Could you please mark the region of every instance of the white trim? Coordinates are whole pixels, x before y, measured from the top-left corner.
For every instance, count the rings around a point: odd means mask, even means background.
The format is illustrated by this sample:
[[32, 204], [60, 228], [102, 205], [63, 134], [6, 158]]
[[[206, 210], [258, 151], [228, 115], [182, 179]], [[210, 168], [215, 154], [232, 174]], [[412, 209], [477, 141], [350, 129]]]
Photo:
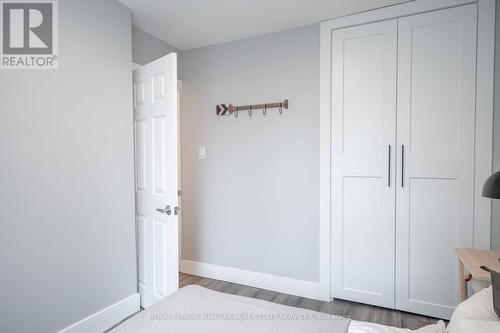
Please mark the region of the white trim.
[[321, 30], [320, 43], [321, 47], [320, 54], [320, 154], [320, 198], [319, 203], [320, 209], [319, 216], [320, 220], [319, 231], [319, 271], [321, 298], [323, 299], [330, 300], [331, 294], [331, 231], [330, 229], [331, 209], [331, 125], [331, 35], [329, 25], [321, 24]]
[[475, 0], [419, 0], [417, 1], [412, 1], [396, 5], [386, 7], [361, 13], [338, 18], [322, 22], [321, 25], [325, 25], [330, 29], [337, 29], [357, 25], [397, 18], [432, 11], [469, 4], [478, 2]]
[[183, 273], [235, 283], [278, 292], [314, 299], [324, 300], [319, 297], [319, 283], [315, 282], [296, 279], [274, 275], [235, 268], [185, 260], [180, 261], [180, 271]]
[[474, 234], [474, 248], [491, 249], [491, 200], [482, 197], [481, 193], [484, 182], [492, 174], [493, 134], [494, 85], [495, 19], [495, 0], [479, 0], [478, 7], [478, 28], [477, 51], [477, 77], [476, 100], [476, 127], [475, 150], [475, 167]]
[[89, 316], [78, 322], [58, 332], [59, 333], [101, 333], [119, 323], [126, 318], [140, 310], [140, 297], [138, 293], [130, 296]]
[[[331, 169], [331, 83], [330, 79], [331, 69], [331, 31], [339, 28], [384, 20], [468, 4], [477, 2], [472, 0], [420, 0], [326, 21], [321, 23], [320, 50], [320, 209], [319, 213], [320, 221], [320, 293], [323, 297], [330, 292], [332, 270], [330, 260], [331, 236], [330, 231]], [[491, 248], [491, 202], [481, 197], [481, 189], [485, 179], [492, 173], [492, 154], [493, 148], [492, 137], [494, 84], [495, 6], [495, 0], [478, 0], [478, 35], [477, 56], [476, 121], [475, 161], [474, 248]]]

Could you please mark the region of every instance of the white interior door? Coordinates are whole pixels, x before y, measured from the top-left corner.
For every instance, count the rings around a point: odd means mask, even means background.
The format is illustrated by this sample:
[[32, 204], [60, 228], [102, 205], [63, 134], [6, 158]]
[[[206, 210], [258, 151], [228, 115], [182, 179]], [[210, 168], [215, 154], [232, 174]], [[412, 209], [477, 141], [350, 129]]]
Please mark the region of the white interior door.
[[135, 158], [136, 214], [138, 253], [138, 281], [142, 307], [146, 308], [178, 289], [178, 170], [177, 83], [177, 58], [175, 52], [133, 71], [134, 102]]
[[455, 247], [473, 247], [473, 208], [475, 93], [476, 40], [476, 4], [403, 18], [399, 20], [398, 118], [397, 197], [396, 305], [399, 309], [448, 319], [459, 299], [457, 263], [454, 252]]
[[332, 265], [333, 269], [332, 284], [333, 297], [388, 307], [394, 307], [395, 192], [394, 160], [395, 156], [397, 37], [397, 20], [392, 20], [337, 30], [332, 33], [332, 193]]

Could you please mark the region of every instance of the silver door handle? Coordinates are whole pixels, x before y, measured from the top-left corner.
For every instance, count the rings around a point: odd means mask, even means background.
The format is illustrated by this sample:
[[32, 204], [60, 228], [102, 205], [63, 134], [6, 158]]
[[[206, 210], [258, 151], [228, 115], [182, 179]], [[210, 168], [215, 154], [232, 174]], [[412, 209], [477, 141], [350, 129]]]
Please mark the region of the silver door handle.
[[157, 212], [164, 213], [168, 215], [171, 215], [172, 212], [171, 207], [172, 206], [168, 205], [163, 209], [159, 208], [156, 209]]
[[405, 147], [406, 146], [402, 145], [401, 150], [401, 187], [404, 188], [404, 184], [405, 176], [404, 174], [405, 170]]
[[175, 208], [174, 206], [174, 215], [178, 215], [180, 211], [180, 209], [177, 205]]
[[388, 187], [391, 187], [391, 152], [392, 146], [390, 145], [388, 145]]

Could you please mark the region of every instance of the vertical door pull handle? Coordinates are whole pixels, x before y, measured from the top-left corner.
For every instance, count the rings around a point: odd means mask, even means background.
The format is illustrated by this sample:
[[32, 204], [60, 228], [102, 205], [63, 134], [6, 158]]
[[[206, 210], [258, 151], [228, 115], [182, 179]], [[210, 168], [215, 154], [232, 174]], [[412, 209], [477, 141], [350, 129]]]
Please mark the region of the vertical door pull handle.
[[392, 149], [391, 145], [388, 145], [388, 187], [391, 187], [391, 147]]
[[405, 165], [404, 167], [405, 159], [405, 147], [406, 146], [402, 145], [402, 149], [401, 154], [402, 155], [401, 160], [402, 161], [401, 166], [401, 187], [405, 188], [404, 187], [404, 181], [405, 175], [404, 177]]

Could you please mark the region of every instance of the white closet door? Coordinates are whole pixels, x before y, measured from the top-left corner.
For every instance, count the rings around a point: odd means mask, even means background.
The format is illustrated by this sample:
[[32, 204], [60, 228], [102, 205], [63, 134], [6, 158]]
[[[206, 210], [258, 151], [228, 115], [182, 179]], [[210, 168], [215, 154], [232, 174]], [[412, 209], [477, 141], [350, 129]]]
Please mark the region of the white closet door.
[[332, 265], [333, 269], [332, 284], [333, 297], [388, 307], [394, 307], [394, 258], [395, 236], [395, 181], [394, 170], [395, 152], [397, 40], [397, 21], [392, 20], [337, 30], [332, 33], [332, 147], [333, 151], [332, 188]]
[[443, 318], [449, 318], [459, 298], [457, 263], [454, 247], [473, 247], [473, 194], [475, 95], [476, 34], [476, 4], [399, 19], [398, 119], [397, 184], [396, 301], [396, 307], [403, 310]]

